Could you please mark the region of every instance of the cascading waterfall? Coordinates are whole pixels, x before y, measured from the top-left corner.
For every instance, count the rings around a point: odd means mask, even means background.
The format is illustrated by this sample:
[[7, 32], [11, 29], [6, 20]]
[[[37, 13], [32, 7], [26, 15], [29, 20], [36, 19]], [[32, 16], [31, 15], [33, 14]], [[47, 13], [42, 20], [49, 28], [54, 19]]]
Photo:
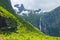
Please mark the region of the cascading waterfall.
[[40, 17], [40, 21], [39, 26], [41, 32], [41, 19]]

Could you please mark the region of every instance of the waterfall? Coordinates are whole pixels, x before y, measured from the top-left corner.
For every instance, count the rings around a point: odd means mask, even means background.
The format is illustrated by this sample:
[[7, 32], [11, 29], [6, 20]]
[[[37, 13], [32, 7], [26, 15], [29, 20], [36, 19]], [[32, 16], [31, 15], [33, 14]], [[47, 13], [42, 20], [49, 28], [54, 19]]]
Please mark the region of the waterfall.
[[41, 32], [41, 19], [40, 17], [40, 21], [39, 26]]

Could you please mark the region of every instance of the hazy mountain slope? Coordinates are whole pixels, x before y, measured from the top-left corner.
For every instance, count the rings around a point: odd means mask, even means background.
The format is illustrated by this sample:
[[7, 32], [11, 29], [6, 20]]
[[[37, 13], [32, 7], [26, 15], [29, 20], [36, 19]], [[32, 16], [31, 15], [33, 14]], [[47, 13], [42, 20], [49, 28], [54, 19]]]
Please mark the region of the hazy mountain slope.
[[29, 12], [27, 17], [27, 14], [20, 15], [21, 17], [28, 21], [35, 26], [40, 29], [39, 27], [40, 23], [40, 18], [42, 15], [43, 14], [33, 13], [29, 14]]
[[42, 31], [47, 34], [50, 35], [56, 36], [60, 36], [60, 6], [51, 11], [47, 13], [46, 12], [44, 16], [42, 16], [41, 24], [42, 22]]

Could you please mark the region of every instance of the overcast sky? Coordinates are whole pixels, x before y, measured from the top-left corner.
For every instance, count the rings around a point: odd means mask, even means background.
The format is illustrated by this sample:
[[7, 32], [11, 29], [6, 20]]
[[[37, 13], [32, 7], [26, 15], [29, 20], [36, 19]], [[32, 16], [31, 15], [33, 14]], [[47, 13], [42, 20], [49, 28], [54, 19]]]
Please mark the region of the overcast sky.
[[12, 5], [19, 4], [24, 4], [24, 7], [27, 9], [37, 9], [41, 8], [42, 10], [47, 11], [51, 10], [59, 6], [60, 6], [60, 0], [11, 0], [12, 4]]

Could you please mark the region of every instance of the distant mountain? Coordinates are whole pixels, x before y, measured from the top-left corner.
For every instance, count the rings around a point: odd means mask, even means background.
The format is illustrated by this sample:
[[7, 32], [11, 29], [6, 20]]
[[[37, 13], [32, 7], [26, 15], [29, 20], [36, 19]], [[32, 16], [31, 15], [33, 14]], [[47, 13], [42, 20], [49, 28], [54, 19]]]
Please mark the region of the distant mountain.
[[30, 13], [26, 14], [28, 13], [24, 13], [21, 15], [20, 16], [29, 22], [35, 26], [40, 29], [39, 27], [40, 23], [40, 17], [44, 14], [34, 13]]
[[42, 31], [47, 34], [50, 35], [60, 36], [60, 6], [51, 11], [47, 13], [44, 13], [46, 14], [41, 17], [42, 20], [41, 21]]

